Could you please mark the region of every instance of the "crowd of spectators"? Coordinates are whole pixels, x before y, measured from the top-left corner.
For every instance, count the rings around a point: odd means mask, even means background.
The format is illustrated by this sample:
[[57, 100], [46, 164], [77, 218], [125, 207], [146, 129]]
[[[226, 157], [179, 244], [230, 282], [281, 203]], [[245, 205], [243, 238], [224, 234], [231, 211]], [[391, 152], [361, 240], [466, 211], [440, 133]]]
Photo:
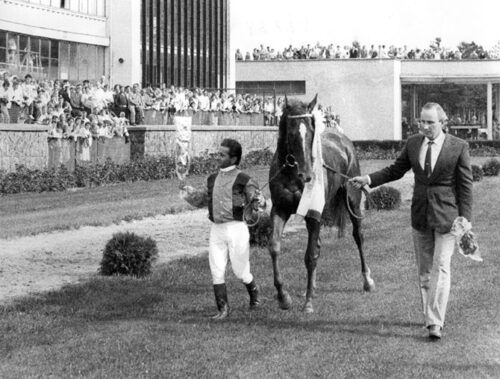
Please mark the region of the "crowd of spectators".
[[[161, 85], [157, 88], [147, 84], [143, 89], [138, 83], [130, 86], [115, 85], [112, 90], [103, 77], [95, 83], [85, 80], [81, 83], [73, 84], [68, 81], [52, 80], [35, 81], [29, 74], [21, 79], [15, 75], [11, 76], [4, 72], [0, 74], [0, 123], [28, 123], [51, 125], [50, 135], [54, 137], [69, 137], [77, 135], [88, 135], [87, 130], [92, 136], [109, 137], [117, 135], [127, 137], [127, 126], [143, 124], [146, 110], [151, 109], [165, 113], [173, 114], [191, 111], [250, 113], [263, 114], [265, 125], [278, 125], [282, 113], [283, 98], [253, 94], [238, 94], [224, 90], [190, 89], [179, 87]], [[325, 109], [326, 118], [332, 125], [340, 123], [338, 117], [329, 109]]]
[[408, 48], [406, 45], [402, 47], [379, 45], [361, 45], [356, 40], [349, 46], [345, 45], [343, 46], [331, 44], [322, 46], [319, 42], [314, 45], [307, 44], [300, 47], [294, 47], [291, 45], [281, 50], [262, 45], [251, 52], [242, 53], [240, 49], [236, 50], [235, 58], [240, 61], [247, 60], [284, 60], [307, 59], [421, 59], [440, 59], [444, 60], [477, 59], [499, 58], [497, 48], [487, 51], [473, 43], [468, 45], [462, 45], [455, 48], [449, 48], [441, 46], [439, 37], [426, 48]]

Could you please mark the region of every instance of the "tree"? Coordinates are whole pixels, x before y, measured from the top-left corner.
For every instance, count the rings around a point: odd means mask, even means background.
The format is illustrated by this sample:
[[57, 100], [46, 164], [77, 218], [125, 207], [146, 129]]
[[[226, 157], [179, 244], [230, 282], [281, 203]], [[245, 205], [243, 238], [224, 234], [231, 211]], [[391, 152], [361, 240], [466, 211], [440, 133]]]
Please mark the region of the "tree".
[[463, 41], [457, 46], [459, 50], [462, 54], [462, 59], [483, 59], [488, 58], [488, 52], [484, 50], [484, 49], [481, 45], [477, 45], [474, 41], [468, 42]]
[[498, 41], [496, 45], [492, 47], [492, 49], [488, 51], [488, 56], [492, 59], [500, 59], [500, 41]]

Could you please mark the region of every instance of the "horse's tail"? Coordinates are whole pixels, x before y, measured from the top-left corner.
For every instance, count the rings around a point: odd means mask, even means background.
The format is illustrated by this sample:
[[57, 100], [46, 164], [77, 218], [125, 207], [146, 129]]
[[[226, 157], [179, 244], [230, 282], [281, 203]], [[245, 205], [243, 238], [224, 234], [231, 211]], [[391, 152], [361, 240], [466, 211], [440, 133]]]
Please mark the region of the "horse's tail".
[[332, 202], [332, 219], [331, 226], [334, 226], [338, 228], [338, 232], [337, 234], [338, 238], [344, 237], [345, 233], [346, 221], [348, 216], [347, 201], [347, 192], [345, 186], [341, 185], [336, 192]]

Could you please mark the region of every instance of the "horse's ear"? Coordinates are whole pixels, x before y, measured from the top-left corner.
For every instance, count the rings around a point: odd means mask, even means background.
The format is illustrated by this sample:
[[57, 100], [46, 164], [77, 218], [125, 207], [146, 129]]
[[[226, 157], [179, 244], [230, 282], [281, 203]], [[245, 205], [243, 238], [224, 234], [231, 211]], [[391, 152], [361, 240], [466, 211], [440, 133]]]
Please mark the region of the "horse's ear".
[[318, 95], [317, 93], [314, 98], [308, 106], [308, 111], [311, 112], [315, 107], [317, 103], [317, 99]]
[[284, 103], [286, 109], [288, 106], [288, 101], [286, 93], [284, 97]]

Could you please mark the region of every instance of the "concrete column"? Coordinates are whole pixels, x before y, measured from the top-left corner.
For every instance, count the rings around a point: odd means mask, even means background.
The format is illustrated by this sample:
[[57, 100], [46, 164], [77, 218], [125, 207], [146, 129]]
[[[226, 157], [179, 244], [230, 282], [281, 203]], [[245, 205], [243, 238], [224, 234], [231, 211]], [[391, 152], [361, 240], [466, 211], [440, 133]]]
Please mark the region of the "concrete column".
[[401, 75], [401, 62], [398, 60], [394, 60], [393, 73], [393, 89], [394, 93], [393, 104], [394, 115], [393, 120], [393, 140], [402, 140], [402, 86], [400, 77]]
[[493, 122], [493, 114], [492, 109], [493, 111], [492, 90], [492, 83], [488, 81], [487, 86], [487, 129], [488, 139], [492, 140], [493, 136], [492, 128]]
[[108, 4], [110, 12], [108, 16], [109, 20], [109, 30], [111, 43], [110, 62], [110, 70], [112, 77], [111, 84], [123, 84], [140, 83], [142, 79], [141, 48], [141, 1], [135, 0], [107, 0], [112, 4]]
[[495, 117], [497, 121], [497, 123], [500, 122], [500, 83], [497, 83], [496, 86], [496, 100], [495, 102], [496, 106], [495, 113]]
[[233, 5], [231, 0], [227, 0], [227, 17], [228, 41], [228, 66], [227, 79], [226, 83], [227, 88], [236, 88], [236, 65], [235, 54], [236, 48], [234, 45], [234, 39], [231, 32], [231, 25], [233, 21]]
[[411, 117], [411, 119], [407, 121], [410, 123], [408, 124], [412, 126], [415, 119], [419, 117], [419, 110], [417, 109], [418, 103], [417, 92], [417, 88], [415, 84], [411, 84], [410, 97]]

